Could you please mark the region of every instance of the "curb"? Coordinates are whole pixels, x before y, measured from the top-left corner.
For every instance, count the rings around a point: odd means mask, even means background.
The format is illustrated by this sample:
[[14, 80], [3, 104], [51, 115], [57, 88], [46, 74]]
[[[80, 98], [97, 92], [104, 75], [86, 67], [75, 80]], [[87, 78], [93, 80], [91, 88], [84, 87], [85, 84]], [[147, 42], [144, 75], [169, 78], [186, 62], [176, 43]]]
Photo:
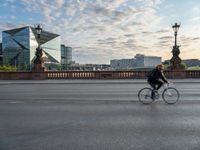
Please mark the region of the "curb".
[[[39, 81], [31, 80], [22, 81], [16, 80], [12, 81], [12, 80], [7, 81], [3, 80], [0, 80], [0, 85], [18, 84], [143, 84], [147, 83], [147, 81], [142, 79], [137, 79], [139, 80], [45, 80]], [[173, 83], [191, 83], [193, 84], [200, 83], [200, 79], [195, 79], [183, 80], [177, 79], [179, 80], [168, 80], [171, 81]]]

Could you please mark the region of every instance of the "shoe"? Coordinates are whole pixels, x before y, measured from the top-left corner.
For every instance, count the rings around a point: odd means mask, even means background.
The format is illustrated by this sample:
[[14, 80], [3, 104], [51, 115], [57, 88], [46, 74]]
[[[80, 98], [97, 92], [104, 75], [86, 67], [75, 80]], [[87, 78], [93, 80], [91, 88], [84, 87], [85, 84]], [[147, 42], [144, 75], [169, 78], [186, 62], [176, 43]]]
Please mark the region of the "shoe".
[[155, 91], [157, 90], [152, 90], [151, 96], [151, 100], [152, 98], [154, 101], [155, 97]]
[[151, 97], [153, 100], [158, 99], [159, 99], [159, 95], [160, 95], [158, 91], [159, 90], [153, 89], [152, 92]]
[[155, 100], [155, 96], [151, 96], [151, 99], [154, 100]]

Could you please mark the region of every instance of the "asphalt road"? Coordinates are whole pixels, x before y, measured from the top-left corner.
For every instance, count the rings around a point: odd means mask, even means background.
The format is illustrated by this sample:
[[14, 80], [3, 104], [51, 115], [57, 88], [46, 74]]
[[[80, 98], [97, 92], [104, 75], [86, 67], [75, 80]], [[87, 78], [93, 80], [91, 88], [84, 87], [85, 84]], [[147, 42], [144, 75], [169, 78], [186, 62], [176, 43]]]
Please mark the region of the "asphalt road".
[[[103, 100], [108, 101], [106, 100], [117, 101], [138, 101], [137, 94], [140, 89], [147, 86], [146, 80], [46, 80], [42, 81], [0, 81], [0, 96], [1, 94], [0, 100], [26, 100], [24, 101], [33, 100], [48, 100], [46, 101], [55, 100], [69, 100], [86, 101], [93, 100], [91, 101]], [[200, 100], [200, 80], [172, 80], [173, 84], [172, 86], [176, 87], [179, 91], [181, 95], [181, 100]]]
[[167, 105], [161, 99], [148, 106], [140, 104], [137, 100], [137, 93], [139, 89], [147, 85], [143, 82], [134, 82], [128, 80], [119, 82], [108, 81], [68, 82], [64, 81], [59, 83], [55, 81], [41, 82], [0, 82], [0, 150], [170, 150], [200, 150], [200, 82], [179, 82], [175, 83], [176, 88], [180, 91], [181, 95], [180, 101], [174, 105]]

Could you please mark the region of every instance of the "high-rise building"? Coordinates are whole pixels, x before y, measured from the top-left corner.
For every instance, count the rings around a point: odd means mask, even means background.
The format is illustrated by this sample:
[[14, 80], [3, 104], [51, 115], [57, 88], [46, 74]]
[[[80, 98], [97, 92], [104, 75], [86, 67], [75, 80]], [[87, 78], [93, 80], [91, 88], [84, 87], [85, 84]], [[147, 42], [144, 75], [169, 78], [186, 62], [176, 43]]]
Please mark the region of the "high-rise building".
[[35, 55], [36, 49], [40, 42], [40, 45], [43, 50], [43, 54], [44, 66], [48, 67], [52, 65], [59, 64], [60, 64], [61, 60], [60, 55], [61, 55], [60, 46], [60, 35], [44, 31], [41, 32], [40, 38], [38, 38], [35, 28], [28, 26], [25, 27], [3, 31], [2, 34], [2, 42], [3, 60], [3, 64], [8, 64], [14, 66], [19, 70], [30, 70], [33, 64], [34, 58], [35, 60]]
[[3, 59], [2, 50], [2, 43], [0, 43], [0, 65], [4, 64], [3, 63]]
[[70, 47], [66, 47], [66, 46], [62, 44], [61, 47], [61, 65], [63, 69], [68, 69], [68, 68], [72, 62], [72, 48]]

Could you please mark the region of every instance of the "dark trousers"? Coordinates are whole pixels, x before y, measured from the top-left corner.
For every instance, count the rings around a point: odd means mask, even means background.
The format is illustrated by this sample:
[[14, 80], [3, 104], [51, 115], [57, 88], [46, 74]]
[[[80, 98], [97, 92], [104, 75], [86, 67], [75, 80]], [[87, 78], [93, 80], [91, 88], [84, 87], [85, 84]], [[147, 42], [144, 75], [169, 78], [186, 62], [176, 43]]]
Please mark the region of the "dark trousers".
[[148, 82], [153, 88], [154, 89], [159, 90], [160, 88], [164, 83], [163, 81], [158, 79], [154, 80], [149, 79]]

